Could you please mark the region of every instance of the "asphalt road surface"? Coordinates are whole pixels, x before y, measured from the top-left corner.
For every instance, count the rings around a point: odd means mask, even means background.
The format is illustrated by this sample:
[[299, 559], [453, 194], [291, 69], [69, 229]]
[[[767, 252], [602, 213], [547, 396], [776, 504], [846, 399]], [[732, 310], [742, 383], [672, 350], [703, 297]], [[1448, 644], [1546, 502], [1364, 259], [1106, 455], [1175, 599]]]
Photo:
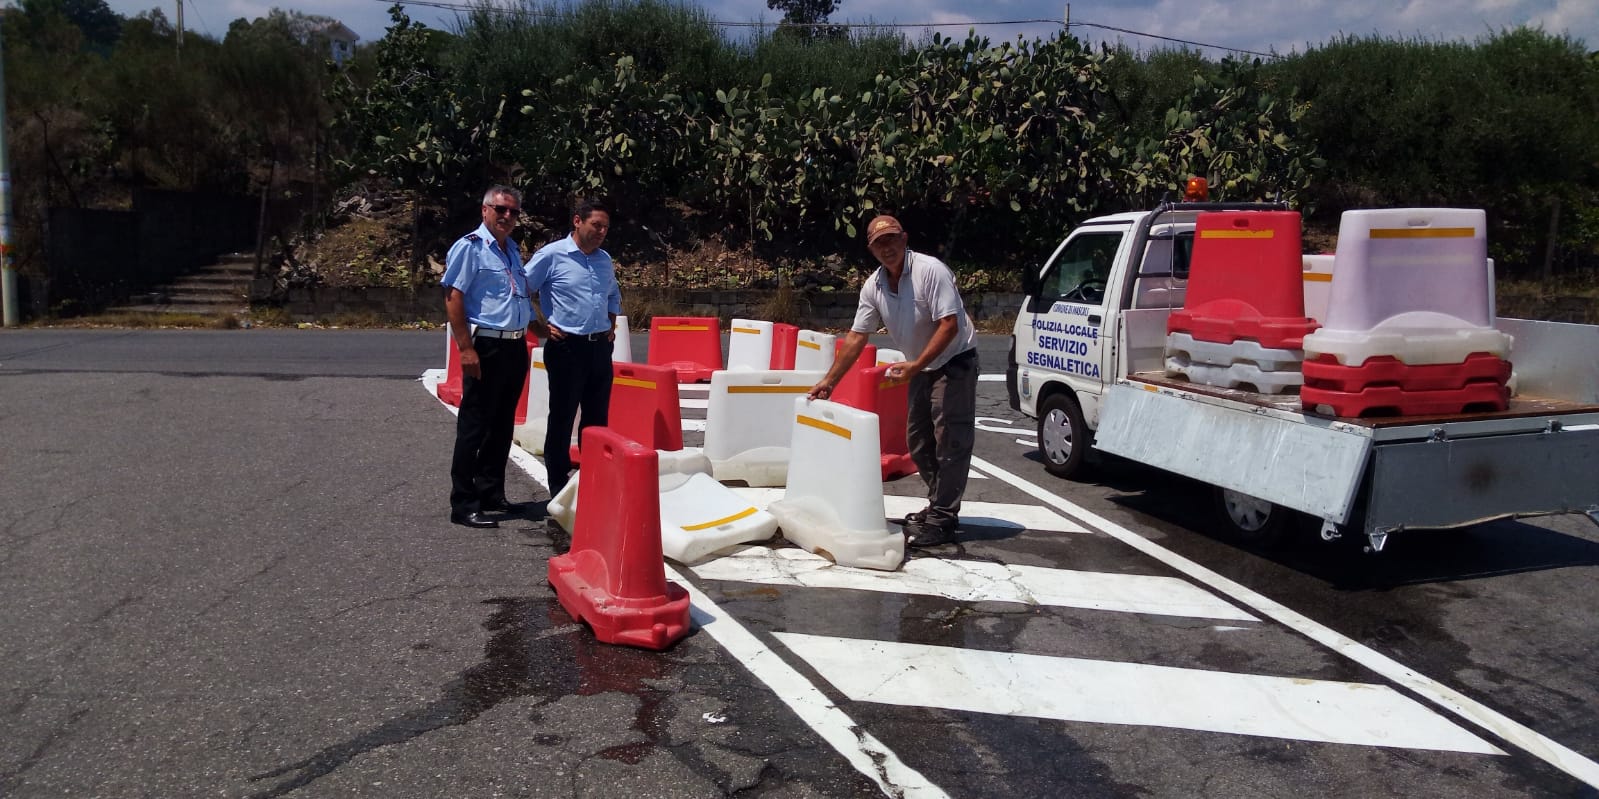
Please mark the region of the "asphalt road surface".
[[[443, 364], [441, 332], [22, 330], [0, 334], [0, 797], [905, 796], [916, 797], [1199, 796], [1599, 796], [1599, 625], [1592, 610], [1599, 583], [1599, 529], [1577, 516], [1395, 535], [1380, 556], [1304, 534], [1266, 552], [1225, 541], [1204, 487], [1125, 462], [1099, 461], [1089, 482], [1063, 482], [1046, 474], [1031, 447], [1031, 423], [1009, 410], [1001, 381], [980, 383], [981, 428], [960, 543], [916, 554], [899, 573], [838, 569], [777, 541], [672, 572], [693, 592], [695, 630], [664, 654], [603, 645], [562, 611], [545, 579], [547, 562], [570, 538], [538, 513], [480, 532], [447, 523], [448, 463], [454, 418], [418, 378]], [[547, 499], [534, 461], [531, 474], [512, 468], [512, 499]], [[1001, 374], [1006, 337], [982, 338], [983, 372]], [[919, 492], [915, 477], [885, 485], [891, 515]], [[705, 410], [688, 388], [682, 410], [691, 446]]]

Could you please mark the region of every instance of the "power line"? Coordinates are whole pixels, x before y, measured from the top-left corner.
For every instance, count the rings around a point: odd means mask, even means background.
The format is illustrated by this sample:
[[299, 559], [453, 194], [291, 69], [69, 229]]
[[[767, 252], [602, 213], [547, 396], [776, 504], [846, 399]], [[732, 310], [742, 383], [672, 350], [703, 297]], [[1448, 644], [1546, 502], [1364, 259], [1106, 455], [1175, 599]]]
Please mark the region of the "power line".
[[[777, 23], [762, 21], [740, 21], [706, 20], [709, 25], [727, 28], [767, 28], [771, 27], [830, 28], [908, 29], [917, 28], [980, 27], [1037, 24], [1059, 25], [1066, 28], [1093, 28], [1198, 47], [1259, 56], [1267, 58], [1282, 58], [1280, 54], [1256, 51], [1224, 45], [1188, 40], [1114, 26], [1083, 22], [1066, 23], [1058, 19], [1033, 18], [1029, 19], [953, 22], [895, 23], [865, 22]], [[401, 5], [413, 5], [462, 12], [485, 12], [518, 15], [540, 18], [559, 18], [565, 15], [558, 12], [544, 12], [523, 8], [512, 8], [479, 3], [450, 2], [446, 0], [402, 0]], [[375, 0], [391, 5], [394, 0]]]

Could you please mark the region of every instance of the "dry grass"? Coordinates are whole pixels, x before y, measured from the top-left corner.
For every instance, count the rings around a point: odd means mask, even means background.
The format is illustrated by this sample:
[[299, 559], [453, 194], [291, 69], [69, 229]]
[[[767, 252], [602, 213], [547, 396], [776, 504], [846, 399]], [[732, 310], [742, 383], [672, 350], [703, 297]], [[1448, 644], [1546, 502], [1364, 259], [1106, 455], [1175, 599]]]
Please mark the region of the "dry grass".
[[239, 316], [231, 314], [216, 316], [188, 313], [164, 312], [114, 312], [64, 319], [48, 319], [39, 321], [33, 326], [47, 328], [120, 328], [143, 329], [236, 329], [242, 326]]

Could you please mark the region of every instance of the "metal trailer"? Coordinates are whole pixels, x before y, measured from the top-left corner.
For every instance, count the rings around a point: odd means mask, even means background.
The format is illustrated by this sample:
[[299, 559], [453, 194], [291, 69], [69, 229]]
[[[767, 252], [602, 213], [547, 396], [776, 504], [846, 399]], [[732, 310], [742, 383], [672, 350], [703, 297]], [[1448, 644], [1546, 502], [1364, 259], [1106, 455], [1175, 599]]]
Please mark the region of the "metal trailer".
[[1173, 223], [1191, 223], [1193, 212], [1216, 209], [1276, 209], [1273, 205], [1167, 204], [1151, 212], [1091, 219], [1064, 241], [1036, 279], [1046, 274], [1079, 231], [1118, 227], [1132, 234], [1118, 253], [1101, 306], [1083, 311], [1110, 349], [1100, 355], [1107, 380], [1057, 372], [1028, 363], [1024, 329], [1043, 313], [1035, 296], [1023, 303], [1006, 378], [1012, 407], [1039, 420], [1040, 448], [1052, 472], [1068, 477], [1078, 468], [1085, 445], [1216, 486], [1226, 521], [1244, 538], [1268, 539], [1297, 511], [1321, 520], [1321, 537], [1331, 541], [1350, 531], [1366, 534], [1369, 551], [1381, 551], [1391, 533], [1412, 528], [1450, 528], [1510, 517], [1577, 512], [1599, 519], [1599, 326], [1498, 318], [1495, 326], [1514, 337], [1515, 397], [1506, 411], [1371, 419], [1330, 417], [1302, 410], [1298, 395], [1274, 395], [1202, 385], [1165, 377], [1161, 369], [1169, 308], [1139, 308], [1131, 301], [1147, 248]]

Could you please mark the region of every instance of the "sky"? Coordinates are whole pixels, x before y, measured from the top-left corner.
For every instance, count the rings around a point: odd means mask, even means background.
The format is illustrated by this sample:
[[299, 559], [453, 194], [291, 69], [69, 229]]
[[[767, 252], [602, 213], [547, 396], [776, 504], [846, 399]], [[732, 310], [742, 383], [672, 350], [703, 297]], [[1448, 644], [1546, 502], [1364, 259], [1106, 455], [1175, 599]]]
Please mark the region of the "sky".
[[[1245, 51], [1289, 53], [1304, 51], [1340, 34], [1469, 41], [1511, 26], [1527, 25], [1584, 40], [1589, 50], [1599, 50], [1599, 0], [1122, 0], [1092, 0], [1068, 4], [1075, 34], [1089, 41], [1121, 42], [1141, 50], [1171, 45], [1160, 40], [1088, 26], [1094, 24]], [[1068, 5], [1057, 0], [842, 0], [831, 22], [916, 24], [951, 23], [936, 30], [962, 39], [973, 22], [1048, 20], [1023, 24], [977, 26], [978, 31], [993, 40], [1046, 36], [1059, 30]], [[220, 38], [234, 19], [260, 17], [275, 7], [338, 18], [368, 43], [383, 38], [389, 0], [184, 0], [186, 29]], [[782, 15], [767, 9], [765, 0], [686, 0], [704, 8], [712, 19], [729, 22], [778, 21]], [[158, 6], [173, 19], [177, 0], [107, 0], [113, 11], [129, 16]], [[423, 6], [408, 6], [410, 17], [435, 28], [453, 29], [454, 12]], [[925, 29], [911, 28], [905, 31], [914, 41]], [[732, 36], [740, 35], [741, 28], [727, 28]], [[494, 0], [499, 5], [522, 0]], [[1224, 49], [1205, 51], [1218, 57]]]

